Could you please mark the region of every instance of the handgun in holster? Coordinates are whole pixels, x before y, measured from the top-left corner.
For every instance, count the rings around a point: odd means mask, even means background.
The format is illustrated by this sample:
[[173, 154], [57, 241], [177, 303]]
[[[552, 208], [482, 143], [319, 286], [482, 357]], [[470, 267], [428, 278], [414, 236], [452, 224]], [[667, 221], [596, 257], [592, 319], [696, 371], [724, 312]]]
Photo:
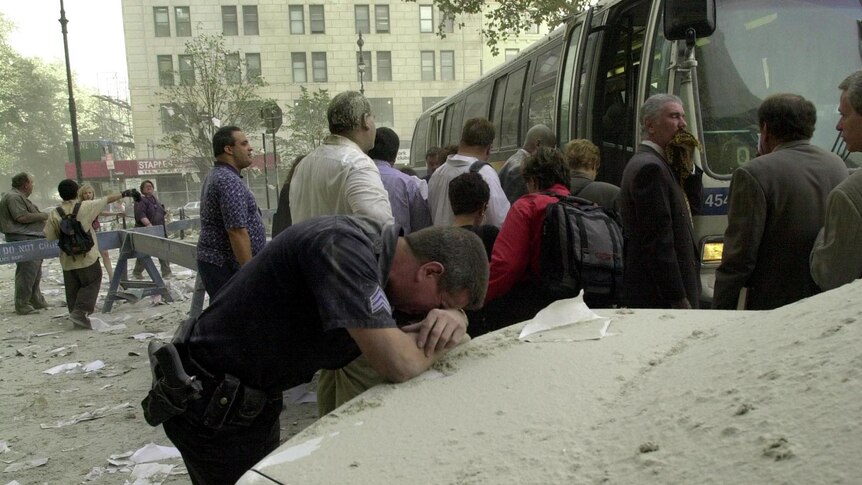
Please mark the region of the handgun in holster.
[[148, 347], [148, 352], [153, 379], [153, 385], [147, 396], [142, 402], [145, 420], [152, 426], [156, 426], [179, 414], [185, 412], [190, 402], [200, 398], [203, 387], [201, 382], [194, 376], [190, 376], [186, 373], [178, 351], [174, 344], [151, 341]]

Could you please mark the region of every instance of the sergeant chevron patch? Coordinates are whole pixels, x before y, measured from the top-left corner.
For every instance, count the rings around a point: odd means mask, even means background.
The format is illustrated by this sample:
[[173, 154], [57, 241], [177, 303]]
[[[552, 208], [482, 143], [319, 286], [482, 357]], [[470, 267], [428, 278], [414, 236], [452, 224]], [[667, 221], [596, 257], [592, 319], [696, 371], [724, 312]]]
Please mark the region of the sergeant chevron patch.
[[372, 314], [378, 313], [379, 311], [384, 310], [386, 313], [391, 315], [392, 312], [391, 307], [385, 294], [385, 293], [379, 285], [378, 286], [369, 298], [369, 302]]

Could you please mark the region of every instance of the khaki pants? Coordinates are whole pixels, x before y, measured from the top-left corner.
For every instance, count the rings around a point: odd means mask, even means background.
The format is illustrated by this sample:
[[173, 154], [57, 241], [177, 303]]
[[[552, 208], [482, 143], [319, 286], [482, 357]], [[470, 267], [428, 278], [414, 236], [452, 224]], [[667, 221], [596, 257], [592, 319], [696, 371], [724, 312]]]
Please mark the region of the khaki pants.
[[317, 388], [317, 397], [319, 417], [322, 417], [363, 392], [385, 381], [370, 365], [365, 356], [360, 356], [343, 368], [335, 370], [322, 369], [320, 375]]

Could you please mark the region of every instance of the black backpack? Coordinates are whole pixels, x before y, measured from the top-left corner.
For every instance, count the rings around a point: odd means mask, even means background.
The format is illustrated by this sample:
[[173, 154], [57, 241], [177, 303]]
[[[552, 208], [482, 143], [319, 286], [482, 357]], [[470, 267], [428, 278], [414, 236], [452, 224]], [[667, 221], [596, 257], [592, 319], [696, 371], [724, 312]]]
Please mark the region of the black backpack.
[[75, 206], [72, 213], [67, 215], [60, 206], [56, 208], [61, 218], [59, 224], [59, 237], [58, 246], [63, 252], [72, 257], [85, 254], [91, 250], [94, 245], [93, 239], [90, 233], [86, 232], [77, 218], [77, 214], [81, 204], [79, 201]]
[[619, 302], [621, 297], [623, 272], [623, 240], [621, 224], [615, 211], [600, 207], [585, 199], [544, 192], [558, 198], [558, 202], [547, 205], [541, 239], [540, 268], [541, 282], [547, 292], [557, 299], [576, 297], [583, 288], [585, 302], [592, 307], [610, 307]]

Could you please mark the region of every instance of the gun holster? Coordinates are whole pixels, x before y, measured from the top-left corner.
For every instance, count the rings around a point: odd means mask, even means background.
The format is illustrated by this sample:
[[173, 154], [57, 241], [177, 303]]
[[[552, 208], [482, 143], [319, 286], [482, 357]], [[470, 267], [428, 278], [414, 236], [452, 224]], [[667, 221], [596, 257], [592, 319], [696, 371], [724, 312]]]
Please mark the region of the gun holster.
[[203, 387], [202, 383], [193, 376], [189, 376], [185, 370], [177, 348], [171, 343], [163, 343], [151, 341], [148, 346], [148, 352], [153, 379], [153, 385], [147, 396], [142, 402], [144, 416], [148, 424], [156, 426], [179, 414], [185, 412], [190, 402], [200, 398]]

